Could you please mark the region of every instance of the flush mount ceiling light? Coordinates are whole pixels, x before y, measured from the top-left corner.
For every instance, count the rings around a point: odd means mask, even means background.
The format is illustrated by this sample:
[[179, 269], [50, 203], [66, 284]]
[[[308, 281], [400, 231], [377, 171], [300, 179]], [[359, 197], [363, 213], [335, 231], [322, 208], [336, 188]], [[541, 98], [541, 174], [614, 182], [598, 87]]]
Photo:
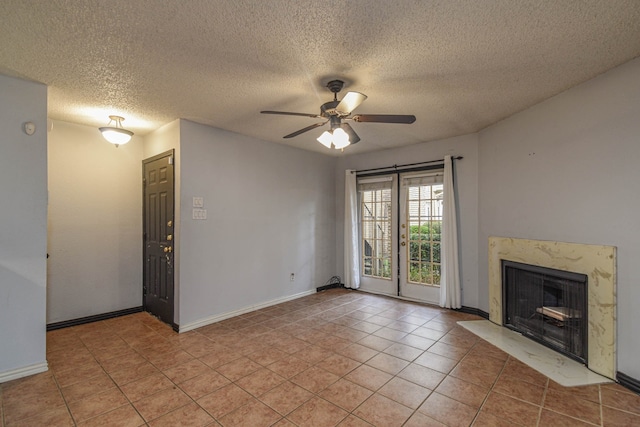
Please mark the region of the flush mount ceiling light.
[[[99, 129], [105, 139], [109, 142], [113, 144], [117, 147], [121, 145], [125, 144], [130, 141], [131, 137], [133, 136], [133, 132], [123, 128], [122, 123], [124, 119], [123, 117], [114, 115], [109, 115], [110, 120], [107, 127], [100, 127]], [[116, 126], [110, 126], [113, 122]]]

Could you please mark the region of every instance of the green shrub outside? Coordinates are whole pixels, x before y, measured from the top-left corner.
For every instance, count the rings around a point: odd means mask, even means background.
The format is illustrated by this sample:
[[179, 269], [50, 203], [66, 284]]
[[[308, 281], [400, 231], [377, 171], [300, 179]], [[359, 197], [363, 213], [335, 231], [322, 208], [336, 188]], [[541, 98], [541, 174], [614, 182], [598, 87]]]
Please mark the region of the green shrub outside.
[[409, 263], [409, 281], [436, 285], [440, 285], [440, 248], [442, 221], [433, 221], [435, 222], [426, 223], [419, 225], [411, 225], [409, 228], [409, 253], [410, 261], [417, 261]]

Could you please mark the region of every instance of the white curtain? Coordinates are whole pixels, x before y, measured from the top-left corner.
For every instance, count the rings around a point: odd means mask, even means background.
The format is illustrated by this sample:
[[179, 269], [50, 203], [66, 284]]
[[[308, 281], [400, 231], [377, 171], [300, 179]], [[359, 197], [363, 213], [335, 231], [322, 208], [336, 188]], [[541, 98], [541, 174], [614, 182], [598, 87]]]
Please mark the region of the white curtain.
[[356, 289], [360, 286], [359, 240], [358, 213], [358, 205], [356, 171], [352, 170], [346, 170], [345, 177], [345, 207], [344, 230], [344, 277], [343, 279], [345, 287]]
[[457, 218], [455, 198], [453, 178], [453, 166], [451, 156], [447, 155], [444, 159], [443, 206], [442, 249], [440, 298], [440, 306], [446, 308], [461, 308], [461, 294], [459, 272], [458, 245], [457, 232]]

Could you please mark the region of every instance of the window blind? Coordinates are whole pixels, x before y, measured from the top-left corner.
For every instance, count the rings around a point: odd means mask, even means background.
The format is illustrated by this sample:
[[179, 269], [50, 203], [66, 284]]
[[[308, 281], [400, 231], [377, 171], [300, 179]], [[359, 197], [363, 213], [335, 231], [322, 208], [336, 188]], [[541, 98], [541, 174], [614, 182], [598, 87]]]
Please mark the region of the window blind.
[[386, 177], [382, 177], [359, 179], [357, 187], [359, 192], [378, 190], [385, 189], [391, 189], [393, 182], [393, 177], [388, 176]]
[[416, 176], [406, 176], [402, 178], [403, 182], [403, 185], [408, 186], [417, 186], [424, 185], [443, 184], [443, 173], [437, 173], [435, 174], [424, 175]]

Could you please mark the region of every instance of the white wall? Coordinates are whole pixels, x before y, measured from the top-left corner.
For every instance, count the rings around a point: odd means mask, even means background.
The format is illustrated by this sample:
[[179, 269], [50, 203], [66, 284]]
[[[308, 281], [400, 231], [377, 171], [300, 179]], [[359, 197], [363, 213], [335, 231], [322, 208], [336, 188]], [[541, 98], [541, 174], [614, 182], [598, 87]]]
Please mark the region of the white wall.
[[[0, 198], [0, 283], [0, 382], [48, 369], [45, 362], [46, 259], [47, 229], [47, 133], [46, 128], [47, 88], [43, 85], [0, 75]], [[36, 133], [29, 137], [23, 130], [23, 124], [29, 121], [36, 123]]]
[[[182, 120], [180, 124], [182, 208], [180, 246], [180, 327], [234, 310], [312, 290], [324, 284], [335, 273], [334, 240], [334, 158], [247, 137]], [[193, 220], [191, 214], [193, 196], [203, 197], [208, 220]], [[290, 281], [289, 273], [295, 273], [295, 282]]]
[[639, 322], [640, 285], [637, 266], [640, 258], [640, 94], [640, 59], [636, 59], [480, 132], [479, 159], [479, 308], [488, 311], [487, 242], [489, 235], [617, 246], [618, 371], [640, 379], [640, 339], [636, 329]]
[[460, 156], [465, 158], [455, 162], [456, 185], [458, 196], [460, 259], [462, 294], [462, 304], [471, 307], [477, 307], [478, 296], [477, 291], [477, 272], [478, 268], [477, 251], [477, 203], [478, 199], [477, 188], [477, 135], [464, 136], [414, 145], [395, 149], [342, 157], [337, 161], [336, 176], [336, 271], [343, 276], [344, 266], [343, 258], [344, 250], [343, 244], [344, 212], [344, 172], [347, 168], [359, 170], [420, 162], [443, 159], [445, 155]]
[[180, 123], [183, 121], [179, 119], [167, 124], [144, 137], [144, 159], [150, 158], [156, 155], [164, 153], [170, 150], [174, 150], [174, 234], [173, 238], [174, 274], [174, 324], [180, 324], [180, 313], [179, 309], [180, 295], [180, 238], [181, 234], [180, 225], [181, 213], [180, 209], [181, 181], [181, 177], [180, 130]]
[[49, 136], [49, 220], [47, 315], [47, 322], [51, 323], [141, 306], [142, 302], [142, 139], [136, 136], [128, 143], [117, 148], [105, 140], [96, 128], [59, 121], [55, 121]]

